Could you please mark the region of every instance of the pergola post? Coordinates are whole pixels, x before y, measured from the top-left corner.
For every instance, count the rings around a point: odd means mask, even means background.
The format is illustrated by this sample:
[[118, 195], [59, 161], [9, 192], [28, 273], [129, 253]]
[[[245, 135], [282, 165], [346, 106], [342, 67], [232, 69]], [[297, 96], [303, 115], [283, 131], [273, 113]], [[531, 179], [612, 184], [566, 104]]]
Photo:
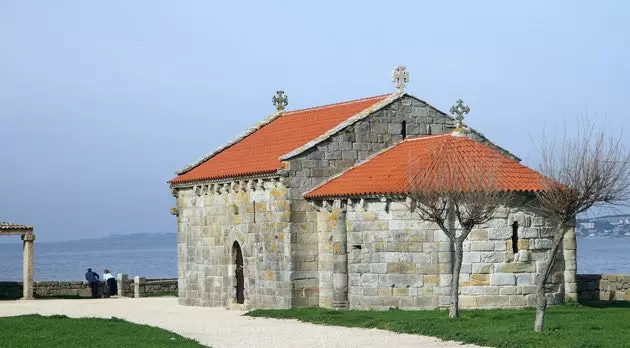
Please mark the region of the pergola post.
[[35, 238], [32, 226], [21, 225], [0, 221], [0, 235], [20, 235], [23, 242], [23, 299], [30, 300], [34, 299], [33, 290], [33, 246]]
[[29, 300], [34, 299], [33, 292], [33, 263], [34, 243], [35, 237], [32, 233], [30, 234], [22, 234], [23, 246], [23, 300]]

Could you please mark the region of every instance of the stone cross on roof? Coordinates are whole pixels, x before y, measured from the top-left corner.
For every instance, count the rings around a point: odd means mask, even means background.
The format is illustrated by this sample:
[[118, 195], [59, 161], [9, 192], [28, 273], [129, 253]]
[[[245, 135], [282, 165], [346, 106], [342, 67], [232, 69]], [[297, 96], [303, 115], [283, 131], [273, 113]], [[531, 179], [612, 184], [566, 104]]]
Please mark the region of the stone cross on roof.
[[277, 92], [276, 90], [276, 94], [272, 99], [273, 105], [276, 106], [277, 111], [282, 111], [288, 104], [288, 99], [283, 90], [278, 90]]
[[402, 92], [403, 91], [406, 84], [409, 80], [409, 74], [405, 66], [396, 66], [392, 72], [392, 82], [394, 82], [398, 92]]
[[462, 100], [463, 99], [458, 99], [456, 103], [450, 109], [450, 113], [454, 116], [457, 121], [457, 126], [455, 130], [455, 132], [462, 132], [463, 130], [463, 123], [464, 115], [469, 113], [470, 109], [469, 106], [464, 104]]

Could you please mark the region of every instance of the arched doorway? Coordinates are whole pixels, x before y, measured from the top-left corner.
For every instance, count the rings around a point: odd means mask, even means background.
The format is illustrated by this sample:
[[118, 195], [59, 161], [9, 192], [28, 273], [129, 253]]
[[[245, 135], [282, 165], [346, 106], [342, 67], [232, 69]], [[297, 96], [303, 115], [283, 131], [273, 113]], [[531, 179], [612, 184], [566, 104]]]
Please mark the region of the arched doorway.
[[243, 261], [243, 257], [241, 248], [238, 242], [234, 241], [232, 249], [232, 254], [234, 258], [236, 283], [235, 288], [236, 301], [239, 305], [244, 303], [244, 282]]

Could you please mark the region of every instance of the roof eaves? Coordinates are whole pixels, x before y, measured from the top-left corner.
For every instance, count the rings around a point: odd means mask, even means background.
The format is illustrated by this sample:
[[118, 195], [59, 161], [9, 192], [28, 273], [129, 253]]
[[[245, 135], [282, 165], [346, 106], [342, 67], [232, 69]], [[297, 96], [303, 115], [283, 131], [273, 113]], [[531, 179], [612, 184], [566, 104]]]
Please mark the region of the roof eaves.
[[405, 95], [407, 95], [405, 91], [399, 93], [395, 93], [354, 115], [350, 117], [333, 128], [332, 128], [320, 136], [305, 144], [279, 157], [280, 161], [285, 161], [302, 153], [324, 141], [340, 131], [375, 112], [385, 107]]
[[274, 120], [284, 113], [280, 111], [276, 111], [276, 112], [268, 116], [264, 119], [248, 129], [213, 151], [203, 156], [199, 159], [183, 168], [177, 171], [176, 170], [176, 175], [182, 175], [198, 166], [224, 150], [240, 141]]
[[380, 199], [384, 198], [393, 199], [403, 199], [409, 196], [408, 194], [400, 192], [383, 192], [381, 193], [377, 192], [371, 193], [368, 192], [364, 193], [350, 193], [331, 195], [321, 195], [311, 196], [307, 199], [314, 200], [325, 200], [348, 199], [354, 200], [361, 199]]
[[245, 180], [270, 178], [282, 176], [283, 174], [278, 172], [278, 170], [272, 170], [268, 171], [256, 171], [236, 174], [234, 175], [225, 175], [213, 177], [202, 177], [181, 181], [177, 181], [171, 182], [171, 187], [176, 188], [193, 187], [191, 186], [217, 183], [228, 183], [228, 182]]
[[490, 144], [501, 152], [509, 157], [511, 157], [516, 161], [520, 163], [522, 159], [518, 157], [509, 151], [502, 147], [491, 141], [482, 133], [472, 128], [466, 126], [466, 129], [470, 131], [472, 133], [480, 138], [480, 140], [472, 139], [481, 143], [486, 142]]
[[[366, 191], [362, 192], [358, 191], [357, 192], [337, 193], [329, 195], [323, 194], [310, 195], [307, 198], [305, 193], [305, 198], [313, 200], [343, 199], [375, 198], [388, 197], [392, 197], [396, 198], [405, 197], [409, 195], [409, 193], [403, 192], [370, 192]], [[510, 192], [518, 194], [530, 194], [535, 193], [543, 191], [539, 189], [536, 190], [532, 189], [515, 189], [513, 190], [505, 190], [502, 192]]]
[[31, 230], [34, 228], [31, 226], [15, 224], [13, 223], [0, 221], [0, 229], [5, 230]]

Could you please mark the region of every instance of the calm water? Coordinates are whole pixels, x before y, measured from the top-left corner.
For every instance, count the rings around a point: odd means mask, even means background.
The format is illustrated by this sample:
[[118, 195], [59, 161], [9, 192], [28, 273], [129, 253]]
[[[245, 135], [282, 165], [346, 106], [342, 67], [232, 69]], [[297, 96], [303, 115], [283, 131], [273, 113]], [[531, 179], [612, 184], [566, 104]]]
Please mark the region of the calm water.
[[[58, 243], [35, 243], [34, 280], [83, 280], [88, 266], [101, 275], [104, 268], [108, 268], [113, 274], [120, 273], [127, 273], [129, 277], [142, 276], [149, 278], [177, 278], [177, 267], [176, 240], [174, 235], [159, 235], [148, 237], [134, 237], [130, 240], [111, 238], [101, 240], [77, 241]], [[22, 251], [21, 244], [0, 244], [0, 280], [8, 281], [13, 280], [22, 280]]]
[[[107, 250], [89, 250], [99, 246], [93, 242], [85, 243], [78, 241], [73, 243], [49, 244], [43, 243], [35, 244], [35, 280], [82, 280], [87, 267], [91, 267], [100, 274], [105, 267], [114, 273], [126, 273], [131, 277], [138, 275], [150, 278], [175, 278], [177, 274], [177, 263], [176, 246], [174, 237], [160, 240], [143, 241], [136, 243], [112, 243]], [[607, 273], [630, 274], [630, 238], [578, 237], [578, 273]], [[0, 280], [22, 280], [22, 253], [20, 244], [0, 244]], [[131, 248], [127, 245], [138, 245]], [[101, 245], [108, 243], [97, 243]]]
[[579, 274], [596, 273], [619, 274], [630, 274], [630, 238], [624, 237], [611, 238], [603, 237], [582, 237], [577, 239], [577, 270]]

